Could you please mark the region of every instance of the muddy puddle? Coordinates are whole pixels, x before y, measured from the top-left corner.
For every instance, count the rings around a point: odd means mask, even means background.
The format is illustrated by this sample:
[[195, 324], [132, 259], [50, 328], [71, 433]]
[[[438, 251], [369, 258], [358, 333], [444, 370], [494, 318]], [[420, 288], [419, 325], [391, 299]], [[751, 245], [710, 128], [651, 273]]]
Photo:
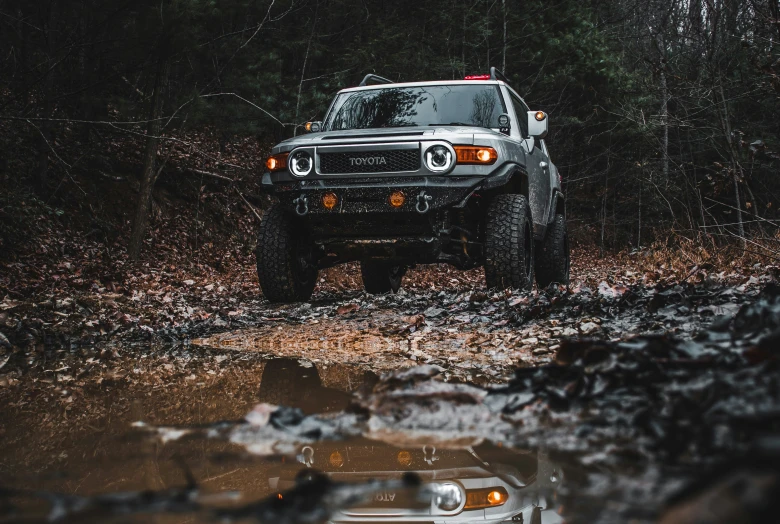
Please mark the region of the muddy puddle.
[[[357, 292], [314, 304], [264, 308], [240, 330], [203, 322], [164, 333], [150, 343], [120, 341], [113, 346], [15, 353], [0, 390], [0, 522], [518, 522], [765, 522], [780, 499], [780, 372], [780, 288], [771, 284], [762, 289], [688, 285], [654, 289], [610, 287], [525, 294], [466, 292], [402, 294], [371, 299]], [[707, 520], [712, 499], [723, 505], [722, 518]]]
[[[21, 404], [3, 412], [3, 482], [0, 491], [0, 522], [54, 521], [61, 522], [208, 522], [215, 521], [312, 522], [399, 521], [422, 522], [481, 522], [487, 521], [563, 522], [553, 496], [565, 473], [544, 454], [474, 439], [465, 443], [432, 441], [399, 445], [355, 435], [332, 442], [319, 441], [319, 436], [275, 450], [258, 450], [237, 439], [215, 438], [221, 427], [252, 426], [267, 415], [260, 406], [285, 405], [305, 416], [326, 416], [348, 409], [356, 392], [370, 390], [380, 382], [379, 376], [358, 366], [318, 366], [308, 360], [281, 358], [258, 361], [227, 381], [188, 381], [175, 387], [148, 389], [110, 380], [83, 390], [80, 395], [89, 409], [76, 413], [66, 409], [60, 416], [25, 410]], [[159, 438], [149, 433], [150, 426], [161, 431]], [[70, 395], [66, 389], [52, 394]]]

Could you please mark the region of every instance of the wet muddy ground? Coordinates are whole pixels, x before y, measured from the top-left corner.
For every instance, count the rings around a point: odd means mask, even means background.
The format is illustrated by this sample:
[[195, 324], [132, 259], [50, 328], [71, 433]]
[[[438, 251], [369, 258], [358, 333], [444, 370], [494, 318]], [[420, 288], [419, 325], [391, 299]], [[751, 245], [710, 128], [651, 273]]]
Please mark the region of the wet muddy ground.
[[[734, 279], [705, 278], [695, 283], [648, 285], [629, 280], [579, 281], [569, 287], [526, 293], [490, 293], [472, 286], [414, 289], [375, 298], [353, 290], [320, 292], [310, 304], [272, 306], [260, 300], [238, 300], [224, 312], [158, 328], [121, 331], [90, 344], [6, 346], [0, 364], [0, 522], [38, 519], [185, 522], [222, 520], [243, 521], [410, 520], [446, 521], [454, 517], [438, 507], [402, 514], [400, 500], [406, 509], [447, 495], [418, 491], [455, 482], [464, 487], [506, 480], [508, 502], [459, 514], [466, 522], [523, 515], [527, 522], [656, 521], [695, 503], [701, 472], [750, 453], [766, 465], [778, 458], [766, 449], [777, 436], [780, 395], [776, 378], [778, 301], [769, 276]], [[748, 476], [760, 503], [777, 485], [777, 478], [760, 476]]]

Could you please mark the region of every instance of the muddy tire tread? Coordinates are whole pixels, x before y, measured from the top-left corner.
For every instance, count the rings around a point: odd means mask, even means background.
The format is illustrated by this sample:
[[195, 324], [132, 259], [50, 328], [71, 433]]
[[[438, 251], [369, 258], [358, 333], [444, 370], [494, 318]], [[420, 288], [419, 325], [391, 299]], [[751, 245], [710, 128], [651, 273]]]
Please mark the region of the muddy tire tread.
[[285, 303], [305, 301], [310, 298], [316, 283], [316, 276], [307, 283], [302, 283], [296, 278], [293, 259], [294, 243], [292, 227], [292, 223], [285, 210], [278, 205], [274, 205], [265, 212], [260, 225], [256, 250], [257, 272], [258, 278], [263, 294], [268, 301]]
[[[525, 274], [526, 256], [523, 248], [524, 240], [525, 224], [531, 221], [530, 209], [526, 197], [522, 195], [509, 194], [496, 196], [488, 207], [485, 234], [485, 246], [486, 250], [485, 273], [487, 288], [507, 289], [505, 288], [531, 289], [533, 285], [533, 250], [534, 241], [530, 241], [530, 277]], [[532, 223], [529, 233], [533, 234]]]
[[569, 256], [566, 239], [567, 233], [565, 217], [561, 214], [556, 214], [554, 221], [549, 227], [545, 239], [540, 243], [536, 252], [536, 280], [539, 288], [544, 288], [555, 282], [565, 285], [569, 283]]

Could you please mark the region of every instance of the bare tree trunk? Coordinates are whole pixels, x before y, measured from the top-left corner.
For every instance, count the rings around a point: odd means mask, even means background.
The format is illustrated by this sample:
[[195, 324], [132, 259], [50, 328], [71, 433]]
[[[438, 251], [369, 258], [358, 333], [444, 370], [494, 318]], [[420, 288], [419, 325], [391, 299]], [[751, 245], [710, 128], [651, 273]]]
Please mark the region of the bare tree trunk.
[[506, 0], [502, 0], [503, 29], [502, 54], [502, 66], [501, 70], [506, 76], [506, 64], [507, 42], [507, 21]]
[[463, 73], [461, 76], [464, 76], [468, 74], [466, 64], [465, 54], [466, 36], [466, 30], [467, 6], [468, 0], [463, 0], [463, 6], [462, 13], [463, 11], [462, 28], [461, 34], [462, 36], [462, 58], [461, 56], [462, 61]]
[[[53, 93], [55, 70], [55, 57], [56, 13], [57, 1], [53, 0], [50, 5], [46, 25], [45, 37], [47, 44], [47, 60], [44, 66], [46, 70], [44, 77], [42, 92], [43, 100], [43, 109], [41, 117], [48, 118], [52, 116], [53, 106]], [[38, 146], [38, 165], [36, 175], [36, 184], [41, 194], [45, 192], [48, 176], [49, 156], [52, 145], [51, 122], [43, 120], [40, 125], [40, 138]]]
[[144, 158], [144, 165], [130, 240], [128, 252], [130, 259], [134, 262], [138, 260], [146, 231], [151, 204], [152, 191], [156, 177], [155, 167], [160, 128], [160, 117], [162, 110], [162, 93], [167, 82], [169, 65], [167, 55], [167, 46], [163, 45], [158, 60], [150, 113], [147, 125], [147, 134]]
[[602, 221], [601, 226], [600, 256], [600, 257], [604, 258], [605, 247], [604, 243], [605, 239], [606, 208], [607, 195], [608, 191], [608, 178], [609, 170], [605, 174], [605, 182], [604, 193], [602, 198], [601, 213], [601, 217]]
[[302, 88], [305, 76], [305, 73], [311, 46], [316, 27], [319, 3], [317, 2], [315, 6], [314, 19], [313, 19], [311, 31], [309, 36], [301, 72], [301, 78], [298, 89], [296, 106], [294, 136], [297, 136], [299, 113], [302, 92]]
[[637, 249], [641, 249], [641, 241], [642, 219], [642, 189], [641, 178], [640, 181], [638, 195], [638, 215], [637, 238]]
[[737, 213], [738, 233], [743, 250], [746, 248], [746, 242], [741, 205], [741, 199], [739, 183], [743, 178], [743, 173], [737, 150], [732, 135], [730, 117], [721, 79], [720, 76], [718, 84], [722, 107], [722, 112], [721, 120], [732, 163], [732, 176], [735, 195], [735, 205]]
[[491, 0], [486, 0], [487, 10], [485, 14], [485, 32], [486, 54], [486, 65], [485, 70], [488, 70], [490, 67], [490, 40], [489, 36], [490, 28], [490, 10], [492, 6]]
[[659, 60], [660, 70], [661, 108], [662, 134], [662, 170], [664, 183], [668, 182], [669, 172], [669, 128], [668, 105], [668, 89], [666, 69], [665, 44], [663, 37], [660, 34], [657, 39], [657, 45], [660, 56]]

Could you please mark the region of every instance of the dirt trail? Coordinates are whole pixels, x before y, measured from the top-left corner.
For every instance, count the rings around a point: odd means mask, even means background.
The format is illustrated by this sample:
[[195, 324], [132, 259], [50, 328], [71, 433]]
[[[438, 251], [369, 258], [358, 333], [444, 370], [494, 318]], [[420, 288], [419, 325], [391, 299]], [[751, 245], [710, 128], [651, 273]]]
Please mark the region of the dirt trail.
[[[184, 484], [189, 474], [206, 493], [240, 491], [242, 505], [265, 496], [270, 488], [263, 481], [274, 462], [267, 457], [253, 457], [235, 442], [193, 439], [164, 443], [151, 441], [131, 424], [140, 420], [152, 425], [194, 427], [226, 420], [241, 421], [263, 397], [261, 378], [269, 358], [290, 357], [317, 370], [320, 390], [326, 392], [324, 401], [315, 395], [299, 406], [309, 413], [341, 409], [358, 389], [373, 386], [383, 374], [420, 365], [432, 366], [444, 381], [488, 386], [505, 385], [517, 369], [544, 366], [564, 357], [560, 351], [574, 340], [611, 343], [640, 335], [674, 336], [683, 340], [695, 339], [706, 328], [728, 322], [744, 303], [751, 303], [771, 278], [706, 278], [697, 283], [646, 285], [634, 276], [615, 276], [602, 280], [589, 275], [569, 287], [524, 293], [487, 293], [476, 286], [457, 282], [438, 288], [411, 285], [399, 294], [373, 297], [352, 289], [323, 288], [310, 304], [274, 306], [242, 294], [219, 314], [188, 314], [191, 318], [145, 329], [133, 325], [88, 343], [79, 334], [66, 345], [55, 343], [19, 345], [37, 306], [5, 300], [2, 323], [16, 322], [15, 335], [0, 353], [0, 472], [5, 487], [83, 495], [141, 489], [163, 490]], [[209, 282], [187, 284], [182, 299], [203, 302]], [[114, 301], [118, 310], [137, 315], [136, 302]], [[20, 503], [22, 508], [36, 513], [41, 508]], [[54, 303], [47, 311], [54, 315], [60, 306]], [[285, 396], [272, 403], [285, 404]]]

